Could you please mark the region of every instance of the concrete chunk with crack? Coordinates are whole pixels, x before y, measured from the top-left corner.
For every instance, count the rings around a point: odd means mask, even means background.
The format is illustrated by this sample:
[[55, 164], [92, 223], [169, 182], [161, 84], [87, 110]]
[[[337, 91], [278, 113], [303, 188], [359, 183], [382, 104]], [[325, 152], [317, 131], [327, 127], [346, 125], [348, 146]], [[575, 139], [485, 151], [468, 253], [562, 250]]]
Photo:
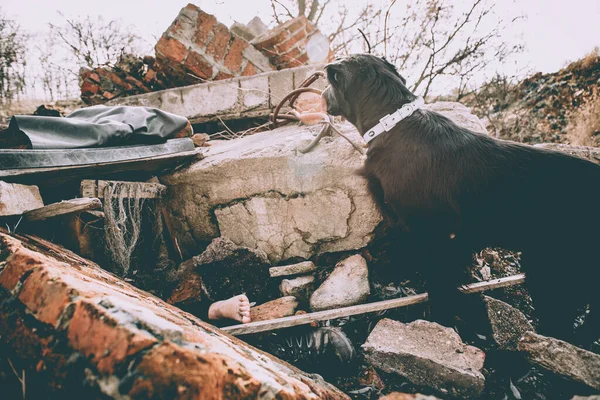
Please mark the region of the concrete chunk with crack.
[[446, 396], [465, 398], [477, 397], [483, 391], [485, 380], [482, 371], [485, 358], [484, 352], [472, 346], [464, 344], [457, 333], [452, 329], [428, 321], [418, 320], [407, 324], [389, 319], [382, 319], [371, 333], [362, 348], [367, 361], [375, 367], [387, 373], [397, 374], [417, 385], [431, 388]]

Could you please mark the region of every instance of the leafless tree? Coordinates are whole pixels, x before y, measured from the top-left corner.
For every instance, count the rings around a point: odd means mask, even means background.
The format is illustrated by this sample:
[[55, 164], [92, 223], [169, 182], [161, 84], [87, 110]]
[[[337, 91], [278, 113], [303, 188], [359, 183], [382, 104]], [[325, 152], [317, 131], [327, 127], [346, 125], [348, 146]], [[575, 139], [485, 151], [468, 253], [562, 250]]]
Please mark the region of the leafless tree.
[[122, 55], [128, 53], [136, 53], [139, 37], [131, 32], [129, 28], [123, 27], [119, 21], [113, 20], [107, 22], [101, 17], [92, 18], [88, 16], [84, 18], [70, 19], [60, 14], [65, 21], [60, 25], [49, 23], [51, 35], [73, 55], [79, 67], [86, 66], [92, 68], [104, 65], [112, 65], [117, 62]]
[[457, 100], [473, 89], [473, 77], [485, 70], [494, 69], [512, 55], [523, 50], [523, 45], [513, 37], [507, 38], [502, 35], [508, 26], [519, 22], [522, 16], [513, 14], [507, 21], [496, 14], [494, 2], [490, 0], [473, 0], [451, 2], [447, 0], [415, 0], [408, 2], [389, 1], [388, 5], [382, 9], [366, 1], [363, 6], [349, 10], [344, 2], [309, 0], [270, 0], [276, 22], [303, 14], [329, 36], [333, 52], [341, 55], [367, 49], [358, 28], [364, 31], [372, 48], [372, 53], [383, 56], [396, 65], [401, 72], [412, 77], [411, 89], [424, 96], [430, 95], [433, 85], [445, 79], [451, 81], [451, 85], [459, 89], [455, 91]]
[[381, 15], [381, 10], [376, 9], [373, 5], [367, 2], [357, 9], [349, 9], [347, 4], [343, 1], [327, 0], [322, 1], [316, 0], [271, 0], [272, 15], [275, 22], [280, 23], [288, 19], [304, 16], [311, 22], [321, 28], [323, 32], [327, 34], [329, 41], [332, 45], [333, 53], [347, 54], [350, 50], [351, 43], [362, 37], [358, 30], [368, 25], [370, 19], [375, 18]]
[[14, 97], [24, 92], [25, 84], [25, 77], [26, 59], [25, 55], [28, 36], [22, 32], [18, 24], [4, 15], [0, 8], [0, 104], [10, 103]]

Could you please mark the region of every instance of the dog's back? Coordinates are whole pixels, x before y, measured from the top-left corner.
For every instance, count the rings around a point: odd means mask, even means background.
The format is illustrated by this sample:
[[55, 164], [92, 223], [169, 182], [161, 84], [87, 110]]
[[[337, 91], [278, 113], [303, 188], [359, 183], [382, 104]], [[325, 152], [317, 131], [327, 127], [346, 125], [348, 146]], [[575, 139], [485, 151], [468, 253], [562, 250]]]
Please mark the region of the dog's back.
[[[503, 141], [459, 127], [444, 116], [430, 111], [422, 111], [401, 124], [396, 131], [389, 132], [370, 146], [365, 171], [379, 182], [387, 204], [412, 232], [438, 232], [449, 235], [453, 234], [473, 252], [489, 247], [502, 247], [523, 252], [523, 267], [532, 279], [530, 287], [536, 294], [539, 303], [573, 309], [597, 300], [598, 296], [594, 294], [597, 281], [598, 261], [595, 250], [599, 241], [600, 209], [597, 204], [600, 197], [600, 166], [587, 160], [554, 151]], [[559, 298], [572, 297], [558, 305], [552, 297]], [[581, 276], [590, 277], [583, 282]]]

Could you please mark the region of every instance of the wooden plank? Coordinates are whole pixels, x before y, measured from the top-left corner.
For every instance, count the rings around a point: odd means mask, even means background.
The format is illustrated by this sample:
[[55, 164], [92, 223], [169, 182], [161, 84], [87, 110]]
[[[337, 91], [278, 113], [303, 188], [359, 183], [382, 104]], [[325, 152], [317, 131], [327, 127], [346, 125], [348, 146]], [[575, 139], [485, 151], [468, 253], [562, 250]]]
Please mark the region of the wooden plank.
[[[289, 327], [307, 324], [317, 321], [322, 321], [349, 316], [362, 314], [404, 307], [411, 305], [423, 303], [428, 300], [428, 293], [421, 294], [400, 298], [334, 309], [281, 318], [272, 320], [253, 322], [246, 324], [240, 324], [222, 328], [226, 332], [233, 335], [243, 335], [275, 330]], [[479, 293], [485, 291], [514, 285], [523, 283], [525, 279], [525, 274], [520, 274], [485, 282], [481, 282], [467, 285], [459, 289], [464, 293]]]
[[76, 199], [66, 200], [58, 203], [54, 203], [46, 206], [28, 211], [23, 214], [24, 220], [33, 221], [40, 221], [59, 216], [102, 208], [102, 204], [100, 200], [96, 198], [78, 198]]
[[281, 266], [273, 267], [269, 268], [270, 277], [277, 277], [295, 275], [312, 272], [316, 268], [313, 262], [309, 261], [305, 261], [296, 264]]
[[161, 197], [161, 193], [165, 192], [167, 188], [166, 186], [159, 183], [136, 182], [124, 181], [91, 180], [85, 179], [81, 181], [80, 190], [82, 197], [91, 197], [104, 198], [104, 189], [109, 185], [113, 185], [118, 184], [122, 185], [127, 184], [134, 184], [139, 185], [139, 190], [136, 194], [136, 198], [155, 199]]

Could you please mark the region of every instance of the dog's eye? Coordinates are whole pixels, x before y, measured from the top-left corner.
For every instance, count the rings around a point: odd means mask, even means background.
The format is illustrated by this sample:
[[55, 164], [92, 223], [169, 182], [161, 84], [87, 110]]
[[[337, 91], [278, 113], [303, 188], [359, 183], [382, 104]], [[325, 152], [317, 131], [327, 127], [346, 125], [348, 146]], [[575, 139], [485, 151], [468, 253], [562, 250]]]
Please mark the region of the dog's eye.
[[334, 85], [339, 83], [339, 79], [341, 76], [332, 68], [328, 68], [327, 71], [327, 77], [330, 83], [334, 84]]

